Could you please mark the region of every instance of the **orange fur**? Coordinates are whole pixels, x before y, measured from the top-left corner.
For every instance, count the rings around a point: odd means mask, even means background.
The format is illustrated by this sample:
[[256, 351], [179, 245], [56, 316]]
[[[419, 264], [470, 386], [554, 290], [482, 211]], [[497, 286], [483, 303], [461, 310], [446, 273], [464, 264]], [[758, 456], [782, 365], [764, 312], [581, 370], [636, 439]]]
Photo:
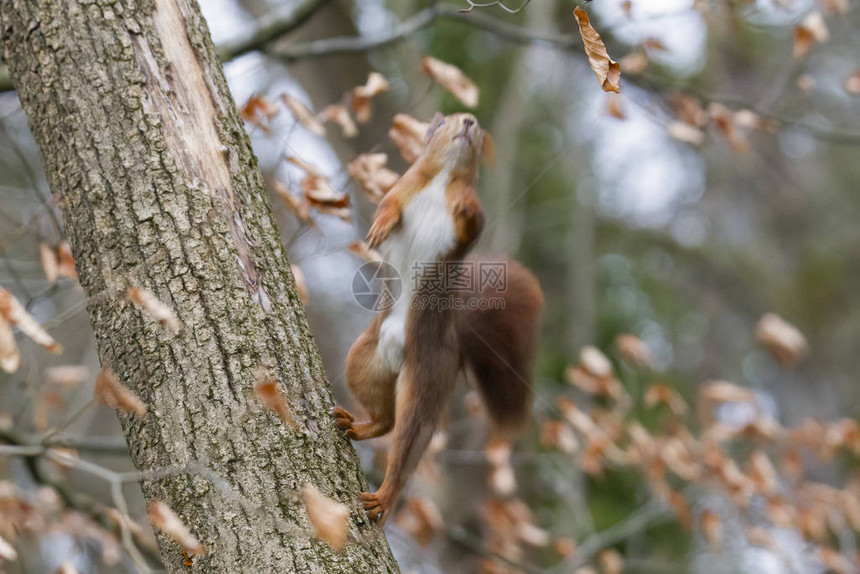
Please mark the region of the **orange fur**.
[[[349, 387], [371, 417], [368, 421], [356, 422], [351, 414], [339, 407], [332, 411], [337, 424], [353, 440], [372, 438], [394, 430], [385, 478], [376, 492], [360, 495], [369, 516], [384, 522], [423, 454], [444, 411], [457, 378], [464, 369], [472, 373], [486, 404], [495, 432], [508, 434], [526, 421], [531, 397], [530, 379], [535, 347], [537, 320], [543, 296], [535, 278], [521, 266], [509, 261], [508, 290], [477, 294], [441, 293], [422, 281], [412, 301], [431, 295], [469, 302], [469, 298], [495, 296], [505, 301], [504, 308], [475, 311], [452, 311], [452, 305], [422, 308], [411, 304], [406, 317], [402, 367], [395, 373], [379, 358], [380, 328], [389, 313], [379, 314], [351, 348], [347, 357], [346, 376]], [[409, 234], [408, 222], [402, 221], [405, 207], [441, 173], [447, 173], [444, 212], [450, 217], [455, 241], [449, 252], [439, 255], [440, 261], [462, 261], [479, 236], [485, 219], [474, 185], [479, 157], [492, 155], [492, 140], [479, 128], [473, 115], [458, 114], [445, 118], [435, 117], [423, 153], [380, 203], [367, 239], [373, 248], [387, 240], [399, 225], [406, 225], [404, 232]]]

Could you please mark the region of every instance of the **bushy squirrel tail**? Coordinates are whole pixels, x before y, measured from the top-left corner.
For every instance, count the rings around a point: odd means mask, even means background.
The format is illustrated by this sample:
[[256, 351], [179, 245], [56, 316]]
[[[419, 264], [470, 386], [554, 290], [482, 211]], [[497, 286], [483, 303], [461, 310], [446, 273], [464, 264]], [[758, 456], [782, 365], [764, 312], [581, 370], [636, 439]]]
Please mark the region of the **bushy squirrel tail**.
[[[538, 281], [525, 267], [513, 260], [471, 257], [466, 260], [475, 262], [476, 288], [480, 283], [481, 289], [465, 297], [466, 305], [457, 315], [456, 323], [462, 362], [474, 379], [492, 422], [494, 432], [505, 436], [522, 428], [528, 419], [532, 401], [532, 373], [537, 346], [539, 319], [543, 297]], [[493, 284], [480, 276], [481, 263], [493, 265], [503, 263], [503, 267], [494, 267], [505, 275]]]

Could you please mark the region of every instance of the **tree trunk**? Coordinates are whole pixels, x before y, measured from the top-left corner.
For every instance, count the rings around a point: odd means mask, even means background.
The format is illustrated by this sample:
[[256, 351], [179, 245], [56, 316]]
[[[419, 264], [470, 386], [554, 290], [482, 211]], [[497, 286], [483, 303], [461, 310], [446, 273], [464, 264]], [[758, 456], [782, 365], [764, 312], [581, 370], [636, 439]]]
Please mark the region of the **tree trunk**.
[[[164, 500], [202, 541], [207, 553], [192, 560], [194, 572], [394, 572], [398, 570], [381, 531], [372, 527], [353, 501], [366, 486], [354, 452], [336, 430], [329, 415], [331, 393], [275, 225], [257, 164], [195, 0], [0, 0], [0, 19], [5, 58], [44, 161], [54, 195], [60, 203], [102, 361], [147, 402], [149, 413], [140, 419], [119, 413], [135, 465], [143, 471], [179, 467], [187, 470], [142, 482], [146, 500]], [[334, 499], [351, 504], [350, 542], [340, 554], [313, 537], [299, 492], [309, 482]], [[254, 399], [255, 374], [263, 368], [279, 381], [298, 426], [292, 430]], [[124, 298], [129, 286], [145, 287], [174, 310], [183, 326], [175, 336]], [[163, 560], [169, 572], [187, 572], [181, 548], [168, 538], [158, 536]], [[212, 470], [201, 473], [195, 462]]]

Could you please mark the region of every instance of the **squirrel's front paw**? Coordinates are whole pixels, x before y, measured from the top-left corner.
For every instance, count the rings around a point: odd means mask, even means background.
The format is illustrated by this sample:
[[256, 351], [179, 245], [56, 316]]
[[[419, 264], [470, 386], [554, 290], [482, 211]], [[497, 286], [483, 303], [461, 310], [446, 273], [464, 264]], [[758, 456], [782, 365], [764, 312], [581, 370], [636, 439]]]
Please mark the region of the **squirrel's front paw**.
[[387, 518], [389, 509], [388, 504], [379, 493], [364, 492], [359, 495], [369, 519], [382, 523], [384, 523]]

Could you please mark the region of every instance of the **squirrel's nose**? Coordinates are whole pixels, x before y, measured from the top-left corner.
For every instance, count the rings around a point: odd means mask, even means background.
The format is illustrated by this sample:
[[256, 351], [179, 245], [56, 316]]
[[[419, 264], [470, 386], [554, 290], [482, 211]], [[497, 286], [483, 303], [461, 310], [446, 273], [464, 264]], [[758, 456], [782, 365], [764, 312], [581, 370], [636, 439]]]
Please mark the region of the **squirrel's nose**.
[[475, 123], [474, 120], [469, 119], [465, 119], [464, 121], [464, 125], [467, 129], [473, 125]]

